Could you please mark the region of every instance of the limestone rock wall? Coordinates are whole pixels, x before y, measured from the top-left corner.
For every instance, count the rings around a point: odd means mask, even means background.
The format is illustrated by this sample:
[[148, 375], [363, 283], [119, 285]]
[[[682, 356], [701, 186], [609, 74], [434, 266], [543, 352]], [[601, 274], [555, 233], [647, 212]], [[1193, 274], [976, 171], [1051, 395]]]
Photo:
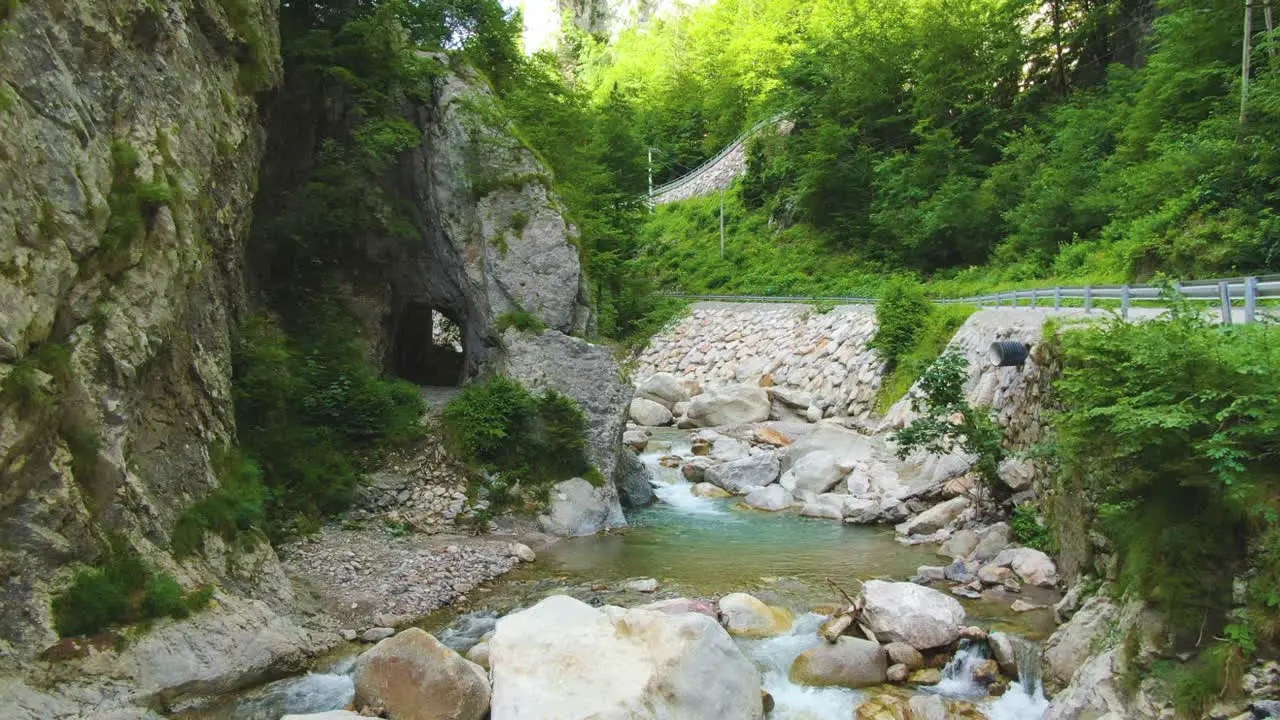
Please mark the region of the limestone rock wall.
[[[371, 348], [370, 357], [394, 373], [398, 338], [426, 334], [430, 329], [413, 327], [422, 316], [413, 309], [427, 306], [449, 317], [461, 330], [465, 379], [479, 376], [496, 362], [501, 348], [495, 325], [504, 313], [521, 311], [533, 314], [549, 328], [571, 334], [590, 334], [595, 322], [577, 248], [578, 230], [567, 218], [564, 205], [553, 190], [550, 172], [510, 125], [487, 82], [471, 69], [443, 54], [424, 54], [422, 60], [440, 64], [440, 74], [416, 97], [430, 97], [426, 103], [402, 99], [401, 110], [422, 132], [419, 147], [403, 154], [386, 178], [387, 214], [402, 213], [412, 231], [411, 237], [383, 237], [373, 233], [357, 240], [365, 260], [333, 269], [333, 285], [344, 289], [348, 303], [362, 323], [361, 339]], [[270, 214], [274, 201], [304, 182], [325, 137], [341, 134], [354, 117], [343, 89], [301, 72], [290, 75], [270, 106], [270, 142], [263, 174], [262, 215]], [[266, 238], [250, 251], [264, 259], [254, 265], [259, 284], [267, 285], [272, 248]]]
[[242, 304], [242, 255], [264, 136], [253, 91], [280, 78], [276, 2], [244, 2], [249, 14], [235, 23], [216, 0], [49, 0], [10, 4], [0, 39], [0, 379], [0, 608], [0, 657], [27, 659], [57, 640], [50, 621], [49, 594], [68, 580], [76, 563], [95, 561], [109, 532], [121, 534], [148, 559], [176, 574], [187, 587], [217, 581], [229, 603], [235, 595], [261, 596], [277, 603], [290, 592], [269, 552], [250, 579], [207, 565], [177, 566], [165, 551], [175, 517], [215, 486], [208, 449], [233, 438], [229, 331]]
[[638, 358], [634, 376], [641, 380], [657, 372], [667, 372], [708, 385], [725, 385], [767, 376], [766, 383], [812, 393], [825, 416], [869, 417], [883, 376], [883, 363], [876, 352], [866, 347], [875, 332], [875, 315], [873, 306], [841, 306], [822, 314], [805, 305], [759, 305], [720, 303], [698, 303], [687, 316], [653, 338]]

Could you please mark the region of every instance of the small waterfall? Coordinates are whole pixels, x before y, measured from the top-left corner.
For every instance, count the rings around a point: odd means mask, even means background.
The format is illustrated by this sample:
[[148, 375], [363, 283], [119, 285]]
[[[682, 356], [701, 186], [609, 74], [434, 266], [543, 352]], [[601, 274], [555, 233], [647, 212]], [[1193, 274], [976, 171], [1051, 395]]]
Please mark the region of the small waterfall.
[[654, 493], [660, 501], [686, 513], [698, 515], [721, 515], [726, 513], [721, 504], [709, 498], [692, 495], [692, 485], [687, 481], [679, 468], [670, 468], [662, 466], [659, 461], [663, 455], [672, 454], [692, 455], [687, 438], [682, 437], [676, 441], [661, 444], [663, 450], [647, 451], [640, 455], [640, 460], [650, 468]]
[[1049, 702], [1045, 696], [1041, 675], [1041, 649], [1039, 645], [1023, 638], [1013, 637], [1013, 644], [1019, 679], [1011, 683], [1005, 693], [986, 707], [985, 711], [991, 720], [1037, 720], [1043, 717], [1048, 708]]
[[809, 612], [797, 618], [791, 632], [782, 636], [759, 640], [738, 640], [739, 645], [761, 671], [763, 686], [775, 700], [775, 710], [769, 714], [770, 720], [845, 720], [851, 716], [862, 695], [856, 691], [837, 687], [808, 687], [795, 684], [789, 678], [790, 667], [799, 654], [824, 642], [818, 634], [818, 628], [827, 617]]
[[978, 665], [989, 658], [986, 644], [962, 639], [955, 654], [943, 669], [941, 681], [929, 691], [948, 697], [966, 699], [986, 696], [986, 687], [974, 680], [974, 673]]

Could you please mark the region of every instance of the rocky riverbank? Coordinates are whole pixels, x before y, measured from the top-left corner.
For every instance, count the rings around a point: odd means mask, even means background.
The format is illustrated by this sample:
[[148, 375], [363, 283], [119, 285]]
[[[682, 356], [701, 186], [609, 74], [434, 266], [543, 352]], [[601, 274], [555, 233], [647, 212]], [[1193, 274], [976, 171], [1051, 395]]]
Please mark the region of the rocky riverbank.
[[521, 539], [537, 544], [547, 542], [546, 538], [525, 536], [484, 536], [397, 534], [384, 527], [352, 529], [329, 526], [313, 536], [281, 548], [280, 552], [287, 572], [313, 595], [322, 611], [337, 619], [350, 640], [372, 628], [403, 627], [442, 607], [462, 602], [478, 587], [510, 571], [523, 561], [530, 562], [537, 556]]

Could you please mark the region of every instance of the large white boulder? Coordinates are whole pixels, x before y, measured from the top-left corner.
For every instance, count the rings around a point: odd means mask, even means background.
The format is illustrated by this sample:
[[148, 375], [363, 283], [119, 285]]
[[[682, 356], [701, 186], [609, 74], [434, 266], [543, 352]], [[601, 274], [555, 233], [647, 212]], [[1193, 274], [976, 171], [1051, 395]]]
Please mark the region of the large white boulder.
[[783, 469], [788, 470], [810, 453], [825, 452], [834, 456], [837, 463], [848, 468], [854, 468], [860, 461], [870, 463], [874, 450], [872, 441], [867, 437], [834, 425], [821, 424], [786, 448], [782, 458]]
[[891, 582], [871, 580], [864, 583], [865, 617], [869, 628], [882, 641], [906, 643], [920, 650], [924, 650], [949, 644], [959, 638], [965, 619], [965, 610], [955, 598], [927, 587], [908, 582]]
[[844, 502], [848, 500], [848, 496], [830, 493], [824, 493], [805, 503], [801, 510], [801, 515], [818, 518], [839, 520], [843, 519]]
[[690, 399], [686, 417], [698, 427], [711, 427], [764, 421], [769, 419], [770, 405], [768, 396], [764, 389], [750, 385], [730, 385], [708, 390]]
[[872, 524], [877, 522], [880, 514], [880, 502], [871, 498], [846, 497], [842, 507], [844, 522], [852, 524]]
[[838, 686], [850, 688], [861, 688], [885, 683], [887, 678], [887, 652], [876, 643], [865, 639], [841, 635], [834, 644], [822, 643], [801, 653], [792, 664], [789, 674], [792, 681], [802, 685], [815, 686]]
[[755, 488], [748, 492], [743, 500], [744, 504], [754, 509], [769, 511], [780, 511], [791, 507], [794, 502], [792, 495], [784, 488], [776, 484], [772, 484], [767, 486]]
[[728, 436], [719, 436], [713, 441], [709, 455], [710, 460], [718, 463], [729, 462], [742, 459], [750, 455], [751, 445], [744, 441]]
[[806, 491], [822, 494], [827, 492], [839, 483], [848, 474], [850, 467], [841, 464], [835, 454], [825, 451], [815, 451], [804, 455], [782, 474], [780, 483], [791, 492]]
[[493, 685], [491, 720], [615, 720], [737, 718], [756, 720], [764, 717], [759, 673], [715, 620], [697, 612], [676, 614], [641, 609], [597, 608], [559, 594], [501, 619], [489, 643]]
[[1003, 550], [993, 558], [989, 564], [996, 567], [1010, 567], [1024, 582], [1043, 587], [1052, 587], [1056, 585], [1058, 579], [1054, 562], [1048, 555], [1038, 550], [1023, 547]]
[[736, 636], [751, 637], [768, 637], [782, 634], [790, 631], [794, 619], [786, 610], [770, 606], [751, 595], [744, 593], [732, 593], [721, 598], [718, 604], [725, 626], [729, 633]]
[[704, 474], [705, 480], [734, 494], [745, 495], [753, 489], [773, 483], [779, 476], [780, 466], [777, 457], [771, 453], [762, 453], [707, 468]]
[[437, 720], [441, 718], [455, 718], [459, 720], [480, 720], [489, 708], [490, 690], [488, 677], [484, 669], [439, 642], [433, 636], [418, 628], [410, 628], [380, 642], [358, 658], [353, 675], [356, 706], [381, 708], [398, 720]]
[[926, 510], [897, 528], [900, 533], [906, 535], [926, 535], [931, 534], [941, 529], [956, 519], [963, 510], [968, 506], [969, 502], [965, 497], [955, 497]]
[[1107, 595], [1095, 595], [1088, 600], [1067, 623], [1059, 627], [1046, 642], [1044, 650], [1045, 665], [1051, 678], [1063, 684], [1069, 683], [1077, 670], [1088, 660], [1091, 648], [1095, 646], [1099, 638], [1109, 631], [1119, 612]]
[[767, 391], [773, 400], [793, 409], [804, 411], [814, 404], [815, 399], [813, 394], [794, 387], [783, 386], [769, 387]]
[[688, 389], [676, 376], [665, 372], [659, 372], [648, 377], [637, 386], [636, 396], [659, 403], [669, 409], [673, 409], [675, 404], [687, 401], [690, 397]]
[[546, 513], [538, 517], [538, 523], [544, 532], [563, 537], [591, 535], [611, 525], [611, 509], [608, 494], [603, 488], [597, 488], [583, 478], [573, 478], [557, 484], [551, 489], [549, 505]]
[[653, 427], [668, 425], [672, 422], [673, 416], [668, 408], [657, 402], [643, 398], [637, 397], [631, 401], [629, 411], [631, 420], [642, 426]]

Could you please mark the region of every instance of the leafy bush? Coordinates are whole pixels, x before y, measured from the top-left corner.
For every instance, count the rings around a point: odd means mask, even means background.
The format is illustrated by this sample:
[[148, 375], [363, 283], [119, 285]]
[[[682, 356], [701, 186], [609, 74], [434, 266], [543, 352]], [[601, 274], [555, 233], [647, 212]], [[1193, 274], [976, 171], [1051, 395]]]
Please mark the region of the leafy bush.
[[77, 573], [71, 586], [55, 596], [51, 602], [55, 626], [61, 637], [95, 634], [110, 627], [165, 616], [185, 618], [193, 611], [206, 607], [213, 588], [203, 588], [185, 596], [173, 576], [152, 569], [122, 538], [113, 537], [100, 566], [81, 570]]
[[266, 492], [259, 466], [236, 451], [223, 448], [214, 448], [211, 454], [212, 464], [220, 485], [212, 494], [186, 509], [176, 522], [171, 537], [171, 547], [176, 558], [186, 557], [203, 549], [206, 532], [216, 533], [230, 546], [249, 547], [258, 537], [254, 531], [264, 527]]
[[919, 416], [893, 436], [898, 458], [904, 459], [916, 450], [937, 454], [958, 450], [978, 458], [972, 468], [983, 480], [988, 493], [998, 500], [1009, 493], [999, 478], [998, 467], [1004, 456], [1001, 429], [987, 411], [971, 407], [964, 396], [964, 385], [968, 375], [968, 363], [958, 351], [950, 350], [941, 355], [920, 378], [920, 393], [911, 397], [911, 408]]
[[1112, 319], [1098, 329], [1069, 331], [1061, 338], [1065, 374], [1056, 387], [1065, 409], [1052, 421], [1057, 434], [1054, 450], [1063, 478], [1079, 477], [1099, 509], [1099, 527], [1114, 542], [1121, 562], [1120, 581], [1162, 612], [1172, 623], [1184, 643], [1220, 631], [1232, 602], [1232, 582], [1245, 569], [1251, 546], [1257, 549], [1248, 589], [1249, 617], [1274, 616], [1278, 605], [1274, 581], [1280, 570], [1274, 548], [1280, 492], [1280, 376], [1280, 329], [1269, 325], [1217, 326], [1176, 303], [1174, 311], [1136, 325]]
[[575, 476], [584, 476], [592, 469], [587, 457], [586, 418], [573, 400], [553, 389], [535, 396], [513, 379], [498, 377], [488, 381], [467, 386], [444, 410], [443, 422], [447, 440], [457, 453], [478, 469], [476, 491], [483, 492], [494, 510], [515, 506], [524, 496], [542, 502], [551, 484]]
[[1053, 553], [1056, 548], [1051, 531], [1040, 521], [1038, 510], [1033, 504], [1018, 504], [1014, 509], [1010, 522], [1010, 526], [1015, 539], [1025, 546], [1047, 553]]
[[500, 334], [513, 327], [523, 332], [530, 332], [535, 333], [539, 332], [547, 327], [535, 314], [521, 310], [504, 312], [496, 318], [495, 329]]
[[906, 354], [899, 356], [892, 370], [883, 378], [877, 394], [876, 405], [881, 412], [886, 411], [909, 391], [912, 386], [946, 348], [957, 331], [977, 308], [969, 305], [950, 304], [932, 306], [922, 328], [916, 332], [913, 342]]
[[252, 477], [260, 474], [265, 486], [266, 532], [275, 536], [314, 526], [320, 517], [346, 509], [356, 485], [364, 453], [390, 443], [404, 442], [420, 435], [423, 404], [417, 388], [407, 382], [378, 378], [364, 358], [352, 321], [335, 304], [314, 300], [311, 314], [290, 336], [265, 317], [252, 317], [241, 326], [233, 356], [233, 384], [242, 450], [252, 465], [229, 462], [231, 483], [226, 494], [214, 498], [182, 529], [184, 547], [199, 526], [222, 533], [254, 521], [257, 492]]
[[898, 360], [912, 349], [932, 310], [932, 306], [917, 283], [906, 280], [894, 280], [886, 284], [876, 305], [877, 331], [868, 346], [879, 351], [889, 370], [896, 367]]

